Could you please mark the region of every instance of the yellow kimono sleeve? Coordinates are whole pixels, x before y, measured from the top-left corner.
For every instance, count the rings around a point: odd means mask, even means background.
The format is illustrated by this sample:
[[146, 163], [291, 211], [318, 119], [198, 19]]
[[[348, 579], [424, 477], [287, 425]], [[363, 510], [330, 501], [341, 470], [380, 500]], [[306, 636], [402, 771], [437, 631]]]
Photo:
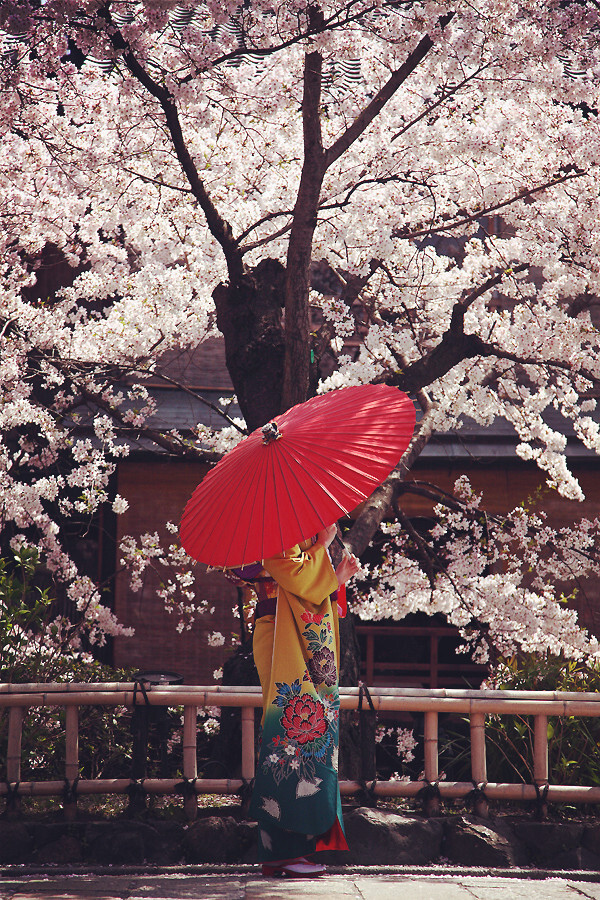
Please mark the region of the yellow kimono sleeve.
[[321, 544], [304, 551], [297, 545], [284, 553], [264, 561], [263, 566], [281, 587], [285, 591], [294, 595], [311, 604], [318, 605], [337, 589], [338, 585], [337, 578], [326, 550]]

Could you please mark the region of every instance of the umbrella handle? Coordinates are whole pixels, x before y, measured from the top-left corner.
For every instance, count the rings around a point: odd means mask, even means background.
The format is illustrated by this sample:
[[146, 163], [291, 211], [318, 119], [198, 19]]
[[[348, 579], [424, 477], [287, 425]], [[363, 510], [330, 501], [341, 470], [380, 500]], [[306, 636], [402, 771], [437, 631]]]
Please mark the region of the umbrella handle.
[[342, 549], [343, 553], [347, 554], [349, 552], [348, 551], [340, 536], [338, 532], [336, 530], [336, 534], [334, 540], [336, 540], [339, 544]]
[[354, 558], [354, 554], [346, 547], [338, 533], [336, 533], [334, 540], [337, 540], [341, 547], [343, 556], [346, 556], [350, 558]]
[[334, 539], [338, 542], [342, 550], [342, 555], [350, 557], [354, 555], [347, 548], [339, 534], [338, 535], [337, 531]]

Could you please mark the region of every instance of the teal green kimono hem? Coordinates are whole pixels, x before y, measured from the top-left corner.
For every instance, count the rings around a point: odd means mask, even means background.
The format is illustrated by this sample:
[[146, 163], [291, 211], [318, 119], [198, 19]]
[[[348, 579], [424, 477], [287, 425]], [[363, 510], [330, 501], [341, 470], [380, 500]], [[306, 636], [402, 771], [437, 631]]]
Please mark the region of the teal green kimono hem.
[[[337, 769], [339, 740], [339, 701], [338, 678], [339, 639], [337, 603], [322, 592], [335, 590], [338, 582], [325, 552], [303, 552], [295, 548], [281, 558], [265, 561], [265, 568], [272, 573], [279, 584], [276, 616], [257, 621], [255, 633], [255, 657], [263, 685], [264, 713], [262, 736], [250, 812], [259, 824], [259, 856], [261, 861], [288, 859], [306, 855], [321, 849], [346, 849]], [[261, 627], [273, 629], [273, 641], [260, 641]], [[301, 597], [289, 591], [291, 586], [305, 594]], [[292, 581], [285, 580], [294, 565]], [[264, 658], [271, 648], [272, 659]]]

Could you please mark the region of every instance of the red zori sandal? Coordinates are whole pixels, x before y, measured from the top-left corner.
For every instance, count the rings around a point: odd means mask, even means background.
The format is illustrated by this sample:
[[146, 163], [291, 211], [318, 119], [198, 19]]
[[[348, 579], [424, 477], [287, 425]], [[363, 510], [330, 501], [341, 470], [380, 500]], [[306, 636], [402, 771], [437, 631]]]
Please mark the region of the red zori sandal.
[[287, 860], [265, 863], [262, 864], [262, 875], [269, 877], [310, 878], [325, 875], [326, 869], [324, 865], [312, 863], [303, 857], [298, 859]]

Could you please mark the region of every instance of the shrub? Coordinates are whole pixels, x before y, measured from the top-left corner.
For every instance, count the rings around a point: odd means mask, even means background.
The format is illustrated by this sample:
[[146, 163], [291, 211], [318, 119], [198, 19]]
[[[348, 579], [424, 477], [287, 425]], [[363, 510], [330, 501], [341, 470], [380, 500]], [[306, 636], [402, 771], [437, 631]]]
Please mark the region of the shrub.
[[[116, 669], [99, 662], [73, 638], [73, 627], [64, 616], [56, 616], [56, 604], [49, 591], [35, 584], [40, 569], [36, 550], [23, 547], [10, 559], [0, 557], [0, 683], [81, 682], [133, 682], [133, 669]], [[124, 707], [82, 706], [79, 712], [79, 775], [85, 779], [127, 777], [130, 773], [133, 744], [132, 711]], [[27, 713], [23, 726], [21, 780], [62, 780], [65, 769], [65, 737], [64, 710], [50, 707], [31, 707]], [[167, 712], [164, 733], [169, 735], [166, 764], [172, 777], [181, 774], [182, 762], [181, 741], [182, 709], [174, 709]], [[211, 709], [198, 711], [200, 768], [211, 763], [212, 738], [218, 730], [218, 710]], [[160, 774], [159, 767], [163, 761], [156, 728], [150, 728], [147, 773], [151, 777]], [[7, 746], [8, 712], [0, 710], [0, 747]], [[6, 779], [6, 773], [0, 766], [0, 778]]]
[[[587, 660], [572, 660], [557, 656], [532, 654], [503, 659], [496, 668], [493, 679], [487, 683], [489, 687], [514, 690], [582, 692], [600, 692], [600, 664]], [[549, 782], [556, 784], [600, 784], [600, 717], [552, 716], [548, 720]], [[533, 783], [534, 716], [492, 715], [486, 723], [487, 773], [490, 782], [514, 782]], [[442, 764], [448, 778], [455, 780], [470, 779], [470, 760], [468, 719], [448, 725], [442, 749]]]
[[[10, 558], [0, 558], [0, 682], [9, 683], [75, 682], [128, 682], [132, 680], [132, 672], [103, 665], [82, 649], [73, 646], [68, 621], [56, 614], [55, 603], [48, 589], [42, 589], [36, 583], [39, 566], [36, 550], [23, 547]], [[79, 734], [80, 774], [87, 778], [110, 777], [128, 772], [132, 741], [129, 710], [123, 709], [92, 707], [81, 707]], [[22, 749], [22, 780], [62, 778], [64, 774], [64, 711], [46, 707], [32, 707], [27, 713], [23, 726]], [[5, 710], [0, 718], [0, 746], [6, 746], [8, 723], [8, 715]], [[6, 772], [0, 772], [0, 777], [5, 778]]]

